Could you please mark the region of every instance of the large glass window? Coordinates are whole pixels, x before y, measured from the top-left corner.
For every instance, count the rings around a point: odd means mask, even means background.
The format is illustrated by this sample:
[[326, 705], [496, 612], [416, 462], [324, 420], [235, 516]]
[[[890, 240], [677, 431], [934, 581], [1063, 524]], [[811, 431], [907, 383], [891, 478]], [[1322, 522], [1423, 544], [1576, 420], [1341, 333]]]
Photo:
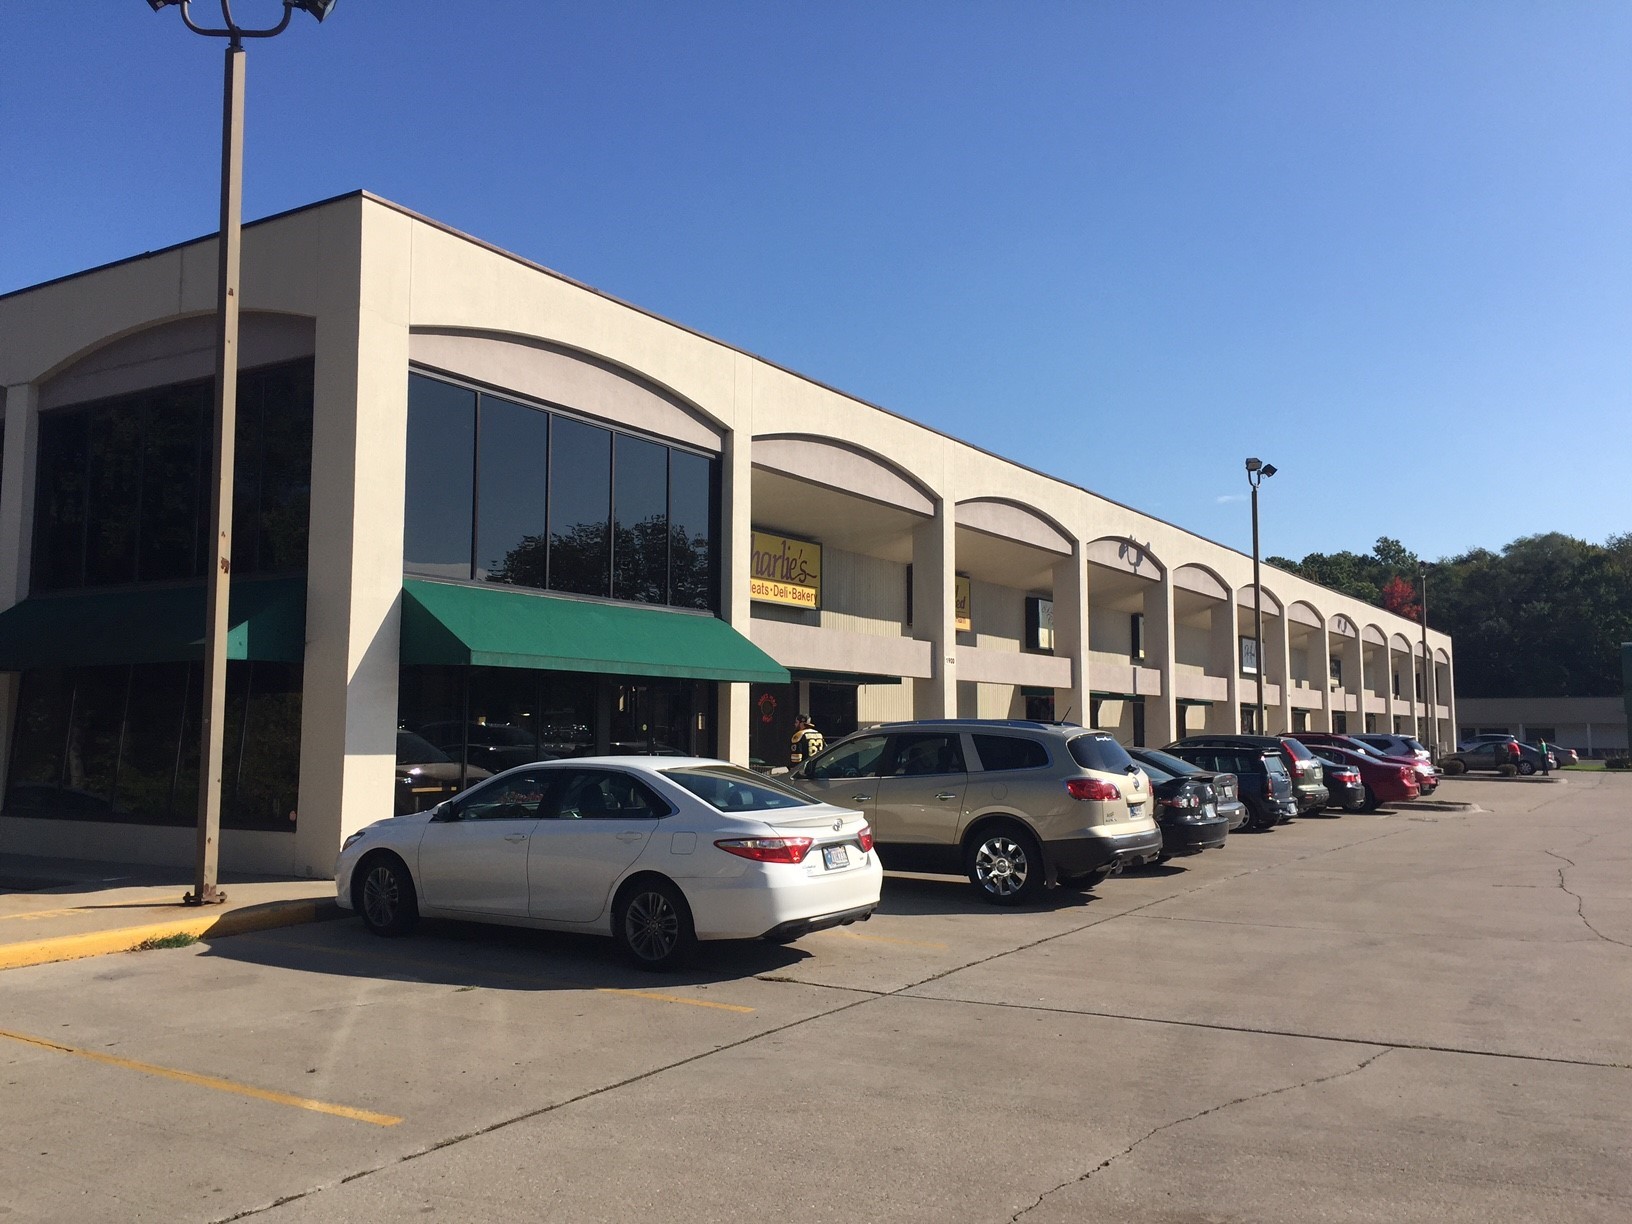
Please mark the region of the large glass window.
[[669, 566], [668, 484], [669, 450], [658, 444], [626, 436], [618, 436], [615, 445], [614, 498], [614, 596], [619, 599], [659, 604], [668, 602], [666, 586]]
[[417, 375], [410, 377], [408, 418], [404, 549], [405, 569], [433, 576], [468, 579], [471, 571], [476, 392]]
[[718, 464], [714, 459], [415, 373], [410, 378], [405, 570], [427, 576], [492, 582], [710, 611], [717, 603]]
[[[198, 718], [202, 669], [198, 664], [169, 663], [128, 666], [36, 670], [23, 673], [5, 812], [10, 815], [174, 825], [193, 825], [197, 811], [199, 744]], [[228, 697], [224, 732], [222, 825], [229, 829], [290, 829], [299, 781], [300, 666], [288, 664], [231, 662], [227, 674]]]
[[[202, 577], [210, 562], [208, 542], [212, 383], [201, 381], [139, 392], [80, 407], [54, 409], [41, 415], [32, 583], [37, 591]], [[234, 573], [243, 575], [304, 569], [307, 551], [312, 411], [311, 362], [304, 361], [244, 372], [240, 377], [234, 497]]]
[[550, 590], [605, 596], [610, 593], [611, 431], [558, 416], [553, 426], [550, 489]]
[[476, 572], [477, 579], [538, 588], [545, 587], [548, 552], [547, 519], [547, 465], [550, 419], [547, 413], [493, 396], [482, 396], [480, 403]]

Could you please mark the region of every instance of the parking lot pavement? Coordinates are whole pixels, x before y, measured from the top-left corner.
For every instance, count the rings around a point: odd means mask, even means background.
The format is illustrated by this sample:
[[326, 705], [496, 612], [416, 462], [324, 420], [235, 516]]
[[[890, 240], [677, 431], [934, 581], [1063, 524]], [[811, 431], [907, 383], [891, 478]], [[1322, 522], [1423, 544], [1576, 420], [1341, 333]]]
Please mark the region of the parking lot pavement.
[[1308, 819], [1029, 910], [993, 910], [958, 881], [891, 877], [875, 920], [782, 945], [710, 946], [694, 971], [668, 978], [624, 970], [606, 940], [432, 922], [410, 939], [376, 940], [352, 920], [294, 927], [180, 948], [8, 971], [0, 1001], [7, 1220], [378, 1220], [383, 1218], [625, 1220], [640, 1212], [685, 1222], [795, 1214], [799, 1220], [1622, 1220], [1632, 1215], [1625, 1135], [1632, 1132], [1632, 1036], [1621, 1021], [1632, 990], [1632, 930], [1627, 930], [1632, 784], [1618, 777], [1524, 792], [1459, 783], [1487, 812]]

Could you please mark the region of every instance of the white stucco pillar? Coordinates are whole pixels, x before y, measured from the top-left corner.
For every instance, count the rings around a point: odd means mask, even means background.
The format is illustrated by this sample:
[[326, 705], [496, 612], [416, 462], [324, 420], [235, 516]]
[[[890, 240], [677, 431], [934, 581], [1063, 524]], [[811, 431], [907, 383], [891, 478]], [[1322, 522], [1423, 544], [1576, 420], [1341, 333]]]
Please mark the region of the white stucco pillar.
[[1144, 694], [1146, 745], [1154, 747], [1163, 746], [1178, 738], [1175, 689], [1176, 685], [1174, 606], [1174, 593], [1171, 568], [1162, 571], [1158, 581], [1147, 585], [1144, 595], [1143, 612], [1145, 668], [1159, 673], [1160, 694]]
[[1212, 611], [1210, 665], [1209, 670], [1211, 674], [1225, 677], [1226, 683], [1225, 708], [1221, 711], [1216, 703], [1209, 707], [1206, 730], [1212, 733], [1240, 733], [1241, 678], [1238, 645], [1239, 606], [1237, 592], [1232, 587]]
[[1362, 732], [1364, 728], [1367, 694], [1364, 663], [1364, 644], [1357, 631], [1355, 636], [1343, 638], [1339, 647], [1339, 655], [1342, 661], [1343, 685], [1346, 704], [1353, 706], [1346, 721], [1349, 734]]
[[[38, 417], [38, 388], [32, 384], [21, 384], [4, 389], [4, 444], [3, 469], [0, 473], [0, 611], [10, 607], [28, 595], [32, 539]], [[0, 671], [0, 796], [5, 793], [14, 728], [20, 675]]]
[[[1396, 733], [1395, 719], [1400, 704], [1395, 695], [1395, 672], [1401, 666], [1390, 640], [1382, 649], [1383, 665], [1383, 692], [1385, 703], [1385, 714], [1386, 726], [1380, 729], [1389, 734]], [[1401, 675], [1401, 685], [1409, 683], [1408, 677]], [[1409, 671], [1409, 660], [1406, 660], [1405, 669]]]
[[1310, 725], [1314, 730], [1333, 732], [1332, 720], [1335, 698], [1331, 676], [1331, 637], [1327, 626], [1324, 622], [1309, 638], [1309, 649], [1313, 655], [1310, 661], [1311, 682], [1318, 684], [1320, 695], [1320, 708], [1310, 713]]
[[944, 497], [937, 500], [933, 517], [915, 529], [913, 539], [913, 636], [931, 642], [932, 676], [912, 681], [915, 718], [949, 718], [957, 716], [957, 688], [955, 610], [955, 517], [953, 504]]
[[1052, 578], [1052, 596], [1055, 640], [1054, 654], [1071, 660], [1071, 687], [1054, 690], [1055, 717], [1087, 725], [1088, 720], [1089, 684], [1088, 616], [1089, 596], [1084, 542], [1074, 539], [1071, 556], [1054, 563]]
[[335, 226], [325, 240], [324, 271], [316, 329], [314, 426], [300, 781], [294, 871], [314, 877], [329, 875], [341, 841], [350, 831], [393, 812], [402, 587], [409, 337], [409, 219], [389, 210], [360, 208], [353, 227]]
[[1278, 686], [1278, 700], [1273, 704], [1266, 702], [1266, 720], [1271, 730], [1267, 733], [1287, 733], [1292, 727], [1291, 708], [1290, 628], [1288, 618], [1283, 607], [1283, 612], [1265, 625], [1265, 652], [1268, 658], [1261, 666], [1261, 680], [1273, 683]]
[[[740, 408], [751, 401], [751, 362], [741, 357], [735, 367], [737, 426], [726, 435], [721, 458], [721, 547], [720, 602], [721, 616], [745, 637], [750, 637], [751, 599], [749, 586], [752, 545], [752, 427], [743, 423], [748, 414]], [[749, 683], [721, 683], [718, 687], [718, 752], [730, 761], [746, 766], [749, 760], [751, 723]]]

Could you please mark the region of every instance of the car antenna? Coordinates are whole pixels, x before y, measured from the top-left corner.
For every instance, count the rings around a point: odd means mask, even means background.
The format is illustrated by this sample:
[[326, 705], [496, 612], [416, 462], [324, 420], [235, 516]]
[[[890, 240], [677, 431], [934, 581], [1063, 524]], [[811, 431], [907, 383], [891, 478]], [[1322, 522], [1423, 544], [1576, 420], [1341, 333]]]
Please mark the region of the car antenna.
[[1061, 724], [1069, 722], [1069, 717], [1075, 706], [1067, 707], [1065, 714], [1058, 720]]

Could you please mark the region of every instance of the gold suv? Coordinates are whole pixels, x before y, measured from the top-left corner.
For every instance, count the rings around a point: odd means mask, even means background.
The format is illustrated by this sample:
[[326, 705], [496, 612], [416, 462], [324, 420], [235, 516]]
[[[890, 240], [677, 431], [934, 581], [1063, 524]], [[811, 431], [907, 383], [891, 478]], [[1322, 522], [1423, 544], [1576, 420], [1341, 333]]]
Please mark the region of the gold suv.
[[966, 875], [994, 904], [1016, 905], [1031, 901], [1049, 886], [1093, 887], [1117, 869], [1156, 860], [1162, 847], [1148, 778], [1111, 735], [1068, 724], [1013, 720], [958, 719], [888, 724], [853, 733], [791, 772], [788, 780], [814, 798], [866, 813], [886, 870]]

